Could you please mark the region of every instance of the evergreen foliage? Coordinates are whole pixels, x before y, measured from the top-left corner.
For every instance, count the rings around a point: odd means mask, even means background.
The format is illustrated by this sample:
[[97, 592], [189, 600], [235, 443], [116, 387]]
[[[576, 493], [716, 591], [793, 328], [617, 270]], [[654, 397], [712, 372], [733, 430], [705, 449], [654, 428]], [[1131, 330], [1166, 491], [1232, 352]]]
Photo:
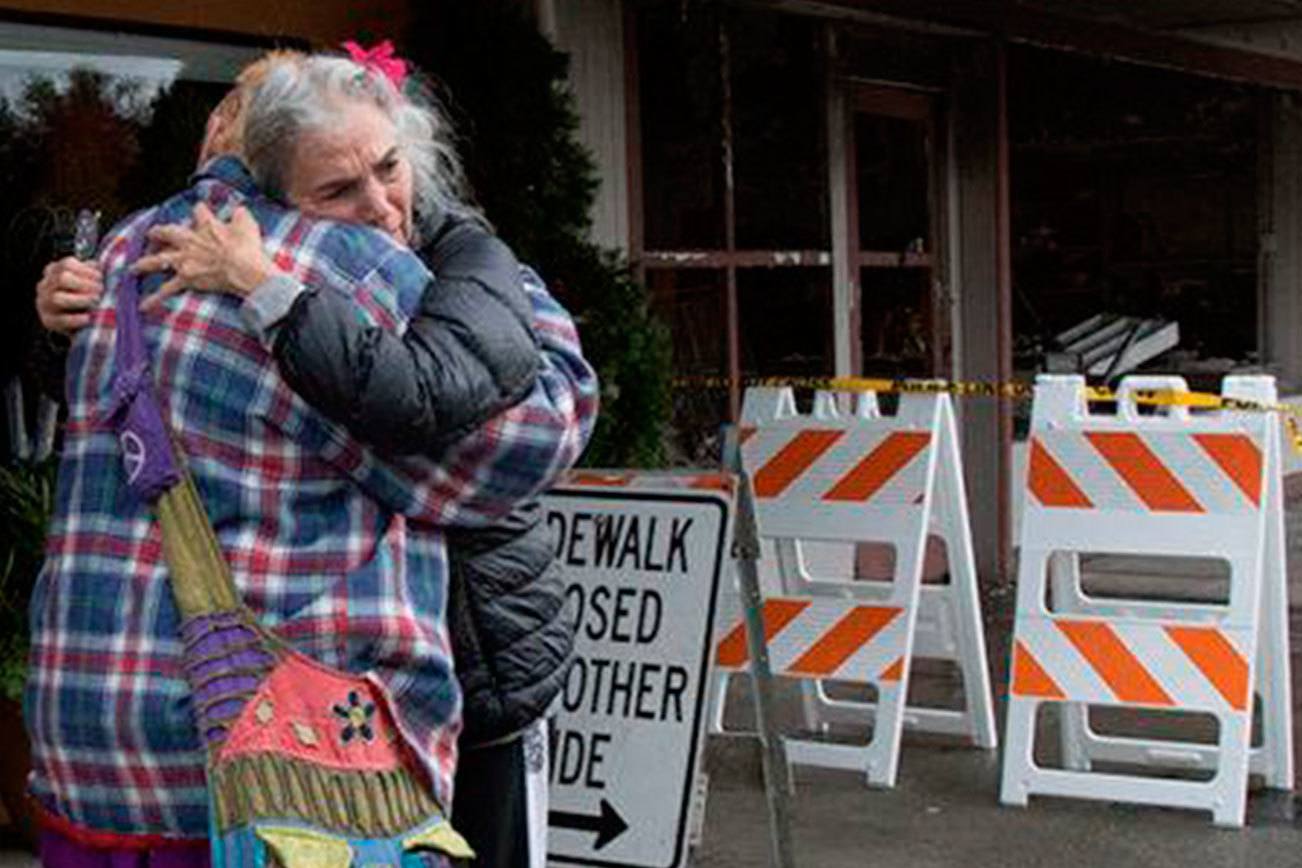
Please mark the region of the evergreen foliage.
[[31, 593], [44, 558], [45, 530], [53, 508], [54, 482], [57, 458], [36, 463], [22, 462], [0, 466], [0, 696], [13, 701], [20, 700], [26, 675], [28, 639], [27, 611]]
[[665, 463], [665, 430], [670, 411], [671, 358], [669, 332], [651, 313], [646, 293], [616, 252], [603, 250], [587, 240], [591, 207], [599, 184], [592, 159], [577, 140], [578, 118], [566, 81], [568, 59], [540, 34], [534, 21], [511, 0], [434, 0], [418, 5], [405, 53], [422, 69], [438, 78], [440, 94], [461, 135], [460, 149], [472, 187], [494, 227], [521, 259], [537, 268], [559, 300], [577, 317], [586, 355], [598, 369], [602, 384], [602, 408], [595, 435], [582, 461], [586, 466], [655, 467]]

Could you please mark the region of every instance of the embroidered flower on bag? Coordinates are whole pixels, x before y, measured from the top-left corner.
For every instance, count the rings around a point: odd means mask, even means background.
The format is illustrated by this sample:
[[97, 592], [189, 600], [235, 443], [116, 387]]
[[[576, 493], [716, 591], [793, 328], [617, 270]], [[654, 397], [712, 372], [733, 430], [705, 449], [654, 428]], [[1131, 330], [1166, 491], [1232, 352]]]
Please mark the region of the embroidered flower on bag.
[[375, 734], [370, 722], [376, 711], [375, 703], [369, 702], [363, 703], [357, 691], [349, 691], [347, 705], [336, 703], [333, 707], [334, 714], [346, 722], [340, 733], [341, 741], [346, 744], [352, 741], [357, 735], [367, 742], [374, 740]]

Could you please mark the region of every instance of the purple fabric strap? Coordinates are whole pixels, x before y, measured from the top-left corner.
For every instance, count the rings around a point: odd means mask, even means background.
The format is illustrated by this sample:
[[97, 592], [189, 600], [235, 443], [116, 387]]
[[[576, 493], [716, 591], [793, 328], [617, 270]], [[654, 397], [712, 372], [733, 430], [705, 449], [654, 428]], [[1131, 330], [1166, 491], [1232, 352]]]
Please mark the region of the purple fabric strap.
[[[152, 375], [143, 341], [139, 311], [138, 274], [129, 271], [119, 287], [116, 305], [115, 367], [109, 420], [118, 436], [129, 489], [142, 500], [152, 503], [179, 481], [181, 477], [164, 420], [154, 394]], [[139, 259], [147, 239], [142, 232], [131, 240], [125, 261], [132, 263]]]
[[41, 832], [39, 845], [42, 868], [210, 868], [211, 862], [208, 848], [200, 846], [163, 846], [147, 849], [100, 849], [77, 842], [47, 829]]

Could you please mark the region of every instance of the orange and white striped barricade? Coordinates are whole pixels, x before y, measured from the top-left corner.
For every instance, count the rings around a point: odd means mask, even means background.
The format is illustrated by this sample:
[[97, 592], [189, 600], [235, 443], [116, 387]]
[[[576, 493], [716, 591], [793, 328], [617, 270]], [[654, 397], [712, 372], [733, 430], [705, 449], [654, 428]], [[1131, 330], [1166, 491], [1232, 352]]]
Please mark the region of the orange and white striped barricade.
[[[924, 578], [932, 578], [942, 572], [937, 539], [949, 553], [950, 584], [923, 584], [913, 642], [913, 657], [950, 661], [961, 671], [967, 696], [989, 697], [984, 648], [978, 624], [963, 614], [975, 605], [977, 581], [972, 553], [961, 462], [949, 414], [951, 434], [945, 442], [955, 443], [952, 457], [937, 470], [938, 494], [930, 515], [928, 543], [924, 558]], [[839, 594], [848, 580], [862, 593], [881, 595], [890, 583], [850, 579], [856, 561], [854, 543], [830, 544], [807, 540], [777, 538], [764, 540], [767, 565], [776, 572], [777, 596], [827, 593]], [[909, 705], [905, 713], [905, 728], [914, 731], [967, 737], [980, 747], [994, 748], [997, 740], [987, 698], [958, 710]], [[803, 718], [807, 729], [825, 733], [836, 724], [869, 725], [873, 720], [876, 704], [832, 697], [822, 679], [801, 679]], [[814, 420], [835, 419], [851, 411], [856, 418], [882, 419], [875, 392], [847, 393], [817, 392], [811, 412]], [[743, 427], [797, 414], [793, 398], [788, 390], [773, 388], [750, 389], [743, 411]], [[711, 732], [725, 733], [724, 716], [728, 671], [720, 671], [713, 682]], [[735, 590], [729, 585], [722, 588], [720, 640], [739, 619], [725, 617], [736, 609]]]
[[[1284, 466], [1277, 423], [1270, 423], [1276, 434], [1270, 444], [1266, 464], [1267, 481], [1261, 603], [1254, 689], [1262, 717], [1262, 742], [1250, 748], [1248, 771], [1262, 778], [1267, 787], [1286, 790], [1292, 787], [1293, 771], [1288, 640], [1287, 588], [1281, 476]], [[1172, 764], [1213, 772], [1218, 766], [1217, 748], [1209, 744], [1105, 735], [1091, 727], [1086, 703], [1060, 702], [1060, 737], [1063, 767], [1086, 772], [1101, 761], [1136, 766]], [[1100, 600], [1083, 593], [1079, 554], [1060, 551], [1049, 558], [1048, 572], [1055, 609], [1066, 613], [1124, 617], [1133, 609], [1132, 603]], [[1186, 383], [1179, 377], [1128, 377], [1118, 389], [1123, 413], [1135, 414], [1134, 394], [1142, 390], [1187, 392]], [[1225, 386], [1230, 396], [1268, 405], [1276, 401], [1272, 382], [1267, 378], [1229, 378]], [[1161, 615], [1163, 606], [1147, 599], [1146, 613]], [[1179, 418], [1188, 418], [1189, 410], [1177, 406], [1172, 412]], [[1167, 616], [1177, 620], [1185, 614], [1178, 607]]]
[[[1004, 804], [1025, 805], [1032, 793], [1209, 810], [1218, 825], [1243, 825], [1250, 766], [1276, 788], [1291, 789], [1293, 770], [1279, 431], [1275, 414], [1237, 410], [1193, 413], [1178, 405], [1159, 415], [1141, 415], [1133, 398], [1140, 389], [1188, 390], [1180, 378], [1127, 378], [1119, 389], [1117, 414], [1091, 414], [1081, 376], [1042, 376], [1037, 379], [1027, 469], [1001, 799]], [[1078, 557], [1083, 552], [1216, 558], [1230, 564], [1228, 601], [1217, 603], [1090, 597], [1081, 590]], [[1217, 719], [1216, 744], [1100, 735], [1089, 728], [1088, 709], [1097, 705], [1196, 713]], [[1060, 703], [1064, 768], [1045, 768], [1034, 761], [1036, 713], [1044, 702]], [[1227, 377], [1223, 397], [1270, 404], [1276, 400], [1273, 377]], [[1150, 767], [1209, 769], [1207, 780], [1152, 776]], [[1262, 698], [1262, 744], [1252, 749], [1253, 691]], [[1099, 762], [1142, 766], [1129, 772], [1093, 770]]]
[[[863, 771], [872, 786], [891, 786], [895, 782], [902, 728], [907, 720], [921, 728], [967, 736], [980, 747], [994, 748], [996, 739], [976, 577], [952, 405], [947, 395], [905, 393], [894, 416], [879, 415], [873, 394], [863, 396], [853, 416], [836, 412], [830, 395], [818, 396], [813, 415], [798, 415], [790, 389], [750, 389], [747, 394], [740, 437], [743, 469], [753, 486], [760, 536], [775, 543], [784, 592], [764, 602], [765, 635], [773, 673], [803, 681], [807, 722], [824, 731], [833, 723], [873, 723], [872, 737], [866, 746], [803, 738], [787, 738], [787, 755], [791, 763]], [[881, 581], [811, 575], [802, 562], [800, 546], [821, 541], [851, 545], [863, 542], [889, 543], [896, 549], [893, 581]], [[954, 661], [961, 668], [966, 704], [960, 711], [906, 706], [910, 660], [921, 652]], [[744, 625], [738, 616], [726, 621], [715, 660], [721, 672], [739, 669], [747, 663]], [[948, 585], [922, 586], [926, 541], [932, 531], [944, 538], [949, 552], [951, 579]], [[871, 684], [878, 690], [876, 703], [833, 699], [823, 687], [826, 681]], [[920, 631], [929, 636], [923, 648], [918, 641]], [[718, 703], [724, 693], [716, 681]]]

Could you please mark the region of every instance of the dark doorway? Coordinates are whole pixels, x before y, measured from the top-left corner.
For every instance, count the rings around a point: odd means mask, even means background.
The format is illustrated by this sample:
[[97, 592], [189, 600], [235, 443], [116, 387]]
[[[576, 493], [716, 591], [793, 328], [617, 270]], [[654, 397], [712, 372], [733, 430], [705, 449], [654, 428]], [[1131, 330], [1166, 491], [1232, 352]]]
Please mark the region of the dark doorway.
[[858, 277], [858, 371], [875, 376], [942, 376], [947, 370], [947, 313], [938, 302], [936, 270], [938, 240], [935, 171], [935, 99], [927, 93], [877, 86], [857, 85], [852, 92], [847, 175], [851, 190], [850, 234], [852, 271]]

